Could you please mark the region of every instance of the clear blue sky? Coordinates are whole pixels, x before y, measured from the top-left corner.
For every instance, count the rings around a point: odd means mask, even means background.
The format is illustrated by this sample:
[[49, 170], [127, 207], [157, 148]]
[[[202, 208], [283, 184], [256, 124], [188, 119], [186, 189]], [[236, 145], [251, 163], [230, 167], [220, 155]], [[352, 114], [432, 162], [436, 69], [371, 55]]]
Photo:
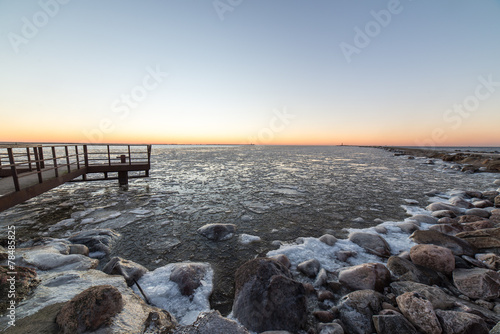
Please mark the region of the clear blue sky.
[[[41, 141], [195, 143], [324, 144], [477, 145], [500, 145], [500, 1], [434, 1], [428, 0], [354, 1], [242, 0], [194, 1], [190, 0], [140, 1], [52, 0], [30, 1], [0, 0], [0, 141]], [[469, 109], [459, 111], [464, 102]]]

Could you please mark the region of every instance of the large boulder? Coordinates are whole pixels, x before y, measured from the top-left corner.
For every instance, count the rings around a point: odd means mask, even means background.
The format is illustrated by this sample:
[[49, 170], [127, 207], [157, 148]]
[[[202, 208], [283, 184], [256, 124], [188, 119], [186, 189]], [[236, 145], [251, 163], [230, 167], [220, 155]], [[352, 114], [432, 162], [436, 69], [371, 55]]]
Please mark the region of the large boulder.
[[473, 231], [468, 231], [462, 232], [456, 235], [458, 237], [466, 241], [470, 244], [479, 249], [494, 248], [500, 247], [500, 227], [495, 228], [485, 229]]
[[235, 298], [233, 306], [233, 315], [243, 325], [250, 330], [258, 332], [269, 330], [286, 330], [292, 332], [296, 332], [305, 327], [307, 320], [306, 292], [303, 284], [293, 280], [288, 269], [277, 261], [269, 258], [257, 258], [244, 264], [236, 271], [235, 280]]
[[[17, 266], [12, 270], [7, 266], [0, 266], [0, 296], [2, 296], [0, 303], [0, 314], [4, 313], [10, 305], [9, 298], [7, 298], [10, 292], [9, 291], [15, 290], [15, 296], [13, 299], [17, 304], [23, 300], [39, 285], [40, 281], [35, 270], [31, 268]], [[13, 272], [16, 274], [8, 274]]]
[[128, 286], [132, 286], [138, 280], [148, 271], [145, 267], [132, 261], [126, 260], [119, 257], [113, 257], [105, 266], [102, 270], [104, 272], [111, 275], [122, 275], [125, 279]]
[[372, 290], [359, 290], [350, 293], [343, 297], [339, 306], [340, 318], [346, 328], [348, 333], [355, 334], [372, 334], [375, 330], [372, 320], [373, 315], [377, 315], [382, 309], [382, 303], [387, 300], [383, 295]]
[[[419, 223], [434, 224], [436, 224], [438, 220], [438, 218], [433, 214], [433, 216], [426, 215], [422, 214], [418, 214], [411, 217], [411, 220], [413, 220]], [[449, 211], [450, 210], [447, 210], [445, 211]], [[450, 211], [451, 212], [453, 213], [453, 211]], [[444, 211], [442, 210], [441, 210], [439, 211]]]
[[397, 303], [399, 308], [405, 317], [422, 332], [430, 334], [442, 334], [442, 329], [431, 302], [421, 295], [415, 292], [409, 292], [401, 295], [396, 298]]
[[426, 210], [431, 211], [449, 210], [454, 212], [454, 213], [458, 215], [460, 214], [462, 210], [459, 208], [451, 204], [441, 203], [443, 202], [435, 202], [433, 203], [432, 203], [426, 207]]
[[453, 254], [450, 249], [430, 244], [420, 244], [412, 247], [410, 251], [410, 257], [413, 263], [422, 266], [429, 268], [442, 273], [449, 274], [455, 269], [455, 259]]
[[56, 321], [60, 328], [60, 333], [66, 334], [83, 333], [87, 331], [94, 331], [98, 329], [103, 325], [109, 323], [111, 318], [122, 310], [123, 306], [123, 302], [121, 293], [116, 287], [109, 285], [102, 285], [89, 288], [76, 296], [65, 304], [57, 316]]
[[203, 280], [208, 270], [210, 270], [210, 265], [203, 263], [177, 263], [172, 265], [174, 266], [170, 275], [170, 280], [176, 283], [179, 287], [181, 294], [187, 296], [191, 296], [197, 288], [201, 286]]
[[453, 273], [453, 281], [460, 292], [470, 298], [488, 300], [500, 297], [500, 274], [493, 270], [478, 268], [472, 269], [456, 269]]
[[91, 230], [79, 232], [71, 236], [68, 240], [75, 244], [82, 244], [88, 247], [90, 252], [89, 256], [95, 258], [102, 258], [110, 254], [112, 247], [116, 241], [121, 235], [110, 229], [95, 229]]
[[443, 329], [443, 333], [478, 334], [488, 334], [489, 332], [488, 328], [484, 320], [480, 317], [476, 315], [464, 312], [451, 311], [445, 310], [436, 310], [435, 312]]
[[489, 253], [485, 254], [476, 254], [476, 259], [480, 261], [490, 269], [492, 270], [496, 270], [496, 271], [500, 270], [500, 256], [496, 254], [492, 253]]
[[473, 257], [477, 251], [474, 247], [467, 242], [457, 237], [452, 236], [444, 234], [440, 232], [433, 230], [422, 230], [418, 231], [415, 231], [410, 237], [413, 241], [419, 244], [431, 244], [447, 248], [451, 250], [453, 254], [458, 256], [465, 255]]
[[492, 215], [491, 214], [488, 210], [481, 208], [474, 208], [466, 210], [465, 214], [468, 215], [473, 216], [477, 216], [483, 218], [488, 218]]
[[391, 256], [388, 260], [387, 264], [387, 268], [391, 271], [393, 275], [402, 281], [410, 281], [424, 284], [428, 285], [441, 284], [441, 277], [435, 271], [428, 268], [417, 265], [410, 261], [404, 258], [397, 256]]
[[389, 245], [384, 238], [377, 234], [373, 234], [361, 232], [356, 232], [349, 235], [349, 240], [363, 248], [368, 252], [382, 257], [389, 257], [391, 254], [391, 249]]
[[236, 231], [236, 225], [232, 224], [207, 224], [198, 229], [197, 232], [203, 236], [213, 241], [224, 241], [229, 239], [233, 236]]
[[223, 334], [227, 333], [236, 334], [250, 334], [247, 329], [240, 325], [236, 322], [232, 320], [222, 317], [219, 311], [211, 310], [213, 311], [201, 313], [196, 320], [192, 325], [184, 326], [177, 329], [172, 334], [214, 334], [219, 333]]
[[390, 284], [391, 280], [391, 275], [388, 269], [383, 264], [377, 263], [367, 263], [347, 268], [339, 273], [339, 281], [353, 290], [374, 290], [380, 292], [382, 292], [384, 288]]
[[391, 314], [377, 315], [373, 316], [373, 322], [376, 330], [378, 334], [388, 334], [392, 333], [396, 334], [418, 334], [418, 332], [415, 328], [404, 316], [397, 312], [394, 311], [389, 313]]
[[474, 206], [472, 203], [466, 200], [459, 196], [455, 196], [451, 198], [450, 198], [449, 202], [453, 205], [460, 208], [467, 209], [473, 208]]
[[477, 208], [485, 208], [494, 206], [494, 203], [492, 201], [486, 200], [481, 200], [479, 201], [473, 202], [473, 205]]

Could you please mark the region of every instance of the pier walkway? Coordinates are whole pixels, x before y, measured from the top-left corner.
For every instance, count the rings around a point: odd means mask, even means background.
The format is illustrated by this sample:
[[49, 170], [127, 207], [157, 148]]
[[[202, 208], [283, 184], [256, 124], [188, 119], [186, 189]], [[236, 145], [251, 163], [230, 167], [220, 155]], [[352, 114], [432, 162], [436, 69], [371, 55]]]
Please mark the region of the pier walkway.
[[0, 212], [23, 202], [67, 182], [109, 180], [118, 180], [120, 185], [128, 185], [128, 178], [148, 177], [150, 168], [151, 145], [52, 145], [30, 144], [17, 144], [15, 145], [0, 145]]

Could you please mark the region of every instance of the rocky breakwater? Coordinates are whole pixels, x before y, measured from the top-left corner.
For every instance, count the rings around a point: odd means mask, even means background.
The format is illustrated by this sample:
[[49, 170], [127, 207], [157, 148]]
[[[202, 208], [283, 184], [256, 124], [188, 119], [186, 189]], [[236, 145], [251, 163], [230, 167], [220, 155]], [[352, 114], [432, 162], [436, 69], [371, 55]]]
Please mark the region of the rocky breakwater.
[[[388, 222], [363, 230], [352, 230], [348, 239], [337, 239], [330, 234], [317, 238], [302, 238], [267, 254], [276, 268], [275, 272], [260, 276], [261, 269], [250, 263], [246, 265], [254, 273], [245, 280], [247, 293], [237, 291], [233, 315], [244, 324], [257, 331], [284, 331], [282, 333], [344, 333], [353, 334], [430, 333], [466, 333], [475, 334], [500, 333], [500, 209], [493, 205], [500, 194], [496, 191], [483, 192], [471, 191], [452, 191], [447, 194], [428, 193], [434, 202], [424, 209], [412, 208], [413, 215], [401, 223]], [[282, 293], [291, 295], [278, 298], [279, 302], [287, 300], [285, 304], [273, 302], [273, 296], [280, 294], [276, 291], [269, 291], [270, 282], [278, 277], [290, 285], [283, 284]], [[252, 290], [257, 281], [260, 289]], [[270, 259], [257, 259], [263, 264]], [[297, 281], [303, 285], [303, 289], [297, 286]], [[248, 319], [250, 314], [254, 314], [253, 320]], [[246, 308], [239, 307], [242, 302]], [[293, 312], [287, 308], [293, 306]]]
[[432, 149], [428, 149], [392, 147], [380, 147], [386, 150], [392, 152], [397, 156], [408, 156], [408, 158], [412, 159], [416, 156], [430, 158], [427, 162], [429, 164], [433, 164], [433, 159], [439, 159], [443, 161], [458, 164], [463, 172], [475, 173], [476, 172], [492, 172], [496, 173], [500, 172], [500, 151], [483, 152], [457, 151], [458, 152], [442, 151]]

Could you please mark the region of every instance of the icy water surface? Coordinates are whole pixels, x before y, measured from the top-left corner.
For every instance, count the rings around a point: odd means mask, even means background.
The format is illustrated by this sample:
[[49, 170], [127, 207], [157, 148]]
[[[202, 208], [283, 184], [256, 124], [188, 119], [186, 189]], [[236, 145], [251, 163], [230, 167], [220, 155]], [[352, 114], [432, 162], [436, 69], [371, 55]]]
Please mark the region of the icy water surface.
[[[226, 314], [230, 311], [233, 295], [234, 272], [243, 262], [278, 248], [278, 240], [282, 242], [292, 241], [299, 237], [318, 237], [328, 232], [340, 238], [347, 235], [347, 228], [364, 228], [378, 224], [375, 219], [386, 221], [402, 221], [408, 216], [402, 206], [410, 203], [425, 206], [428, 200], [424, 193], [433, 189], [444, 191], [456, 188], [462, 189], [493, 190], [492, 181], [499, 175], [489, 174], [465, 174], [452, 169], [450, 164], [437, 161], [434, 165], [425, 164], [427, 159], [410, 160], [379, 149], [350, 147], [194, 146], [153, 146], [151, 178], [131, 180], [129, 191], [118, 190], [117, 181], [67, 184], [5, 212], [0, 215], [0, 225], [16, 224], [18, 236], [22, 238], [41, 236], [64, 237], [78, 231], [96, 228], [111, 228], [122, 234], [110, 256], [119, 256], [139, 263], [151, 270], [172, 262], [189, 261], [209, 262], [214, 270], [214, 291], [211, 298], [212, 307]], [[213, 243], [197, 233], [197, 229], [207, 223], [236, 223], [238, 235], [227, 241]], [[242, 234], [261, 237], [260, 241], [243, 244], [240, 238]]]

